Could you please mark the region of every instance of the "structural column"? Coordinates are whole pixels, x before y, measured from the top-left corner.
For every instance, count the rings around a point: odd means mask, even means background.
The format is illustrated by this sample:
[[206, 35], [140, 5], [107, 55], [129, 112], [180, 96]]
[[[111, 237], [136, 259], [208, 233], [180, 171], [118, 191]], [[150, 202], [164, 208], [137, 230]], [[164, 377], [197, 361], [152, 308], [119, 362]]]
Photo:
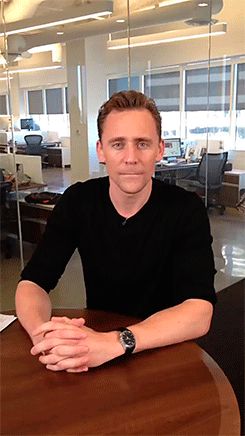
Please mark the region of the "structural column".
[[85, 44], [85, 39], [80, 39], [67, 42], [66, 47], [67, 76], [68, 90], [68, 100], [70, 120], [71, 153], [72, 182], [89, 178], [88, 140], [87, 125], [87, 105], [86, 90], [87, 86], [86, 79]]

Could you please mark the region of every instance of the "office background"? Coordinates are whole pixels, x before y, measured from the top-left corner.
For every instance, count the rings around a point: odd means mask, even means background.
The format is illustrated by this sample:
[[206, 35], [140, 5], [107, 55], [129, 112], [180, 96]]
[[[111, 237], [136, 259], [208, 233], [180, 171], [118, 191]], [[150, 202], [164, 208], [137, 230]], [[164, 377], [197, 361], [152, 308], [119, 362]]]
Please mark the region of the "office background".
[[[80, 2], [34, 1], [31, 6], [17, 7], [15, 0], [2, 4], [1, 27], [3, 33], [5, 18], [7, 37], [1, 36], [0, 77], [0, 146], [4, 148], [0, 156], [0, 166], [14, 172], [12, 157], [11, 140], [20, 146], [24, 143], [24, 136], [29, 133], [41, 134], [45, 143], [60, 146], [51, 148], [47, 152], [50, 165], [43, 165], [40, 157], [16, 154], [16, 162], [22, 164], [22, 171], [31, 177], [33, 182], [39, 185], [46, 184], [46, 188], [61, 192], [71, 183], [91, 177], [103, 176], [107, 172], [97, 161], [95, 145], [97, 139], [96, 120], [99, 106], [115, 91], [128, 88], [140, 89], [155, 98], [162, 116], [164, 138], [180, 137], [184, 147], [195, 148], [197, 155], [203, 146], [210, 152], [229, 151], [228, 159], [238, 171], [245, 172], [245, 55], [244, 51], [245, 29], [245, 6], [243, 0], [218, 0], [199, 2], [195, 0], [171, 1], [104, 1]], [[217, 271], [216, 286], [218, 291], [243, 277], [245, 269], [245, 242], [243, 237], [244, 215], [232, 205], [222, 216], [215, 211], [210, 212]], [[24, 239], [20, 241], [13, 234], [10, 260], [2, 256], [3, 297], [2, 302], [3, 309], [12, 308], [14, 303], [14, 291], [21, 265], [21, 256], [26, 262], [35, 246]], [[80, 265], [76, 252], [52, 297], [57, 307], [82, 307], [85, 303], [85, 292], [80, 270]], [[34, 119], [35, 130], [30, 132], [20, 127], [23, 119]], [[16, 200], [21, 203], [26, 192], [21, 186]], [[20, 230], [27, 222], [20, 209]], [[89, 16], [100, 9], [100, 15]], [[102, 15], [107, 8], [111, 14]], [[242, 194], [243, 185], [237, 187]]]

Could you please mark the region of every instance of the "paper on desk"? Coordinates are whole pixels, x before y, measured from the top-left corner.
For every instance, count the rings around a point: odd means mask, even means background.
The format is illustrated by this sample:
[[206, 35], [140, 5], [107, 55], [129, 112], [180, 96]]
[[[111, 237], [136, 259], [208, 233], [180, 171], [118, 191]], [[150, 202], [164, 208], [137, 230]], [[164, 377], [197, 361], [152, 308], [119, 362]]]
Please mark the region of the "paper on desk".
[[16, 319], [17, 319], [17, 317], [13, 315], [10, 315], [0, 314], [0, 332], [4, 329]]

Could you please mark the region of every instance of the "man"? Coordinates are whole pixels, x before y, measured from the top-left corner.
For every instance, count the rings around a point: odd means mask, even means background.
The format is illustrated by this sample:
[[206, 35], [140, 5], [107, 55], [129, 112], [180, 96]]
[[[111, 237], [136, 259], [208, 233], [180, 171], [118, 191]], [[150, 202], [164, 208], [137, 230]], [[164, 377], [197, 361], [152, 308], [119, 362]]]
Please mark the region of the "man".
[[[152, 178], [155, 162], [160, 160], [163, 154], [164, 145], [161, 139], [161, 117], [153, 101], [135, 90], [116, 93], [100, 109], [98, 117], [98, 131], [97, 152], [100, 162], [106, 164], [109, 177], [100, 178], [77, 183], [67, 189], [56, 206], [49, 221], [43, 238], [32, 258], [23, 271], [16, 293], [16, 306], [18, 318], [31, 337], [34, 345], [30, 352], [34, 355], [40, 355], [39, 360], [50, 370], [65, 370], [69, 372], [81, 372], [110, 360], [125, 353], [139, 352], [146, 349], [164, 346], [195, 338], [207, 333], [211, 321], [215, 296], [213, 281], [215, 271], [211, 245], [212, 239], [205, 207], [197, 196], [178, 187], [166, 185], [162, 182]], [[98, 332], [86, 327], [84, 319], [51, 318], [51, 305], [48, 293], [56, 284], [72, 254], [77, 247], [82, 259], [86, 289], [88, 308], [117, 312], [140, 317], [142, 321], [129, 327], [125, 331]]]

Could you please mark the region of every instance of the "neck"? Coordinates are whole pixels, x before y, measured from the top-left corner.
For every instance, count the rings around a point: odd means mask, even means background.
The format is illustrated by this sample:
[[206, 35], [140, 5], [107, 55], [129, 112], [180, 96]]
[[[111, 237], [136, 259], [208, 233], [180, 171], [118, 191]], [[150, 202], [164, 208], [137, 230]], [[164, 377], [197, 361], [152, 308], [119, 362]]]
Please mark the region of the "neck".
[[120, 215], [126, 218], [129, 218], [137, 213], [144, 205], [148, 200], [150, 196], [152, 189], [152, 180], [150, 180], [148, 184], [139, 192], [133, 193], [128, 193], [121, 191], [119, 187], [110, 179], [110, 185], [109, 192], [110, 198], [115, 208]]

